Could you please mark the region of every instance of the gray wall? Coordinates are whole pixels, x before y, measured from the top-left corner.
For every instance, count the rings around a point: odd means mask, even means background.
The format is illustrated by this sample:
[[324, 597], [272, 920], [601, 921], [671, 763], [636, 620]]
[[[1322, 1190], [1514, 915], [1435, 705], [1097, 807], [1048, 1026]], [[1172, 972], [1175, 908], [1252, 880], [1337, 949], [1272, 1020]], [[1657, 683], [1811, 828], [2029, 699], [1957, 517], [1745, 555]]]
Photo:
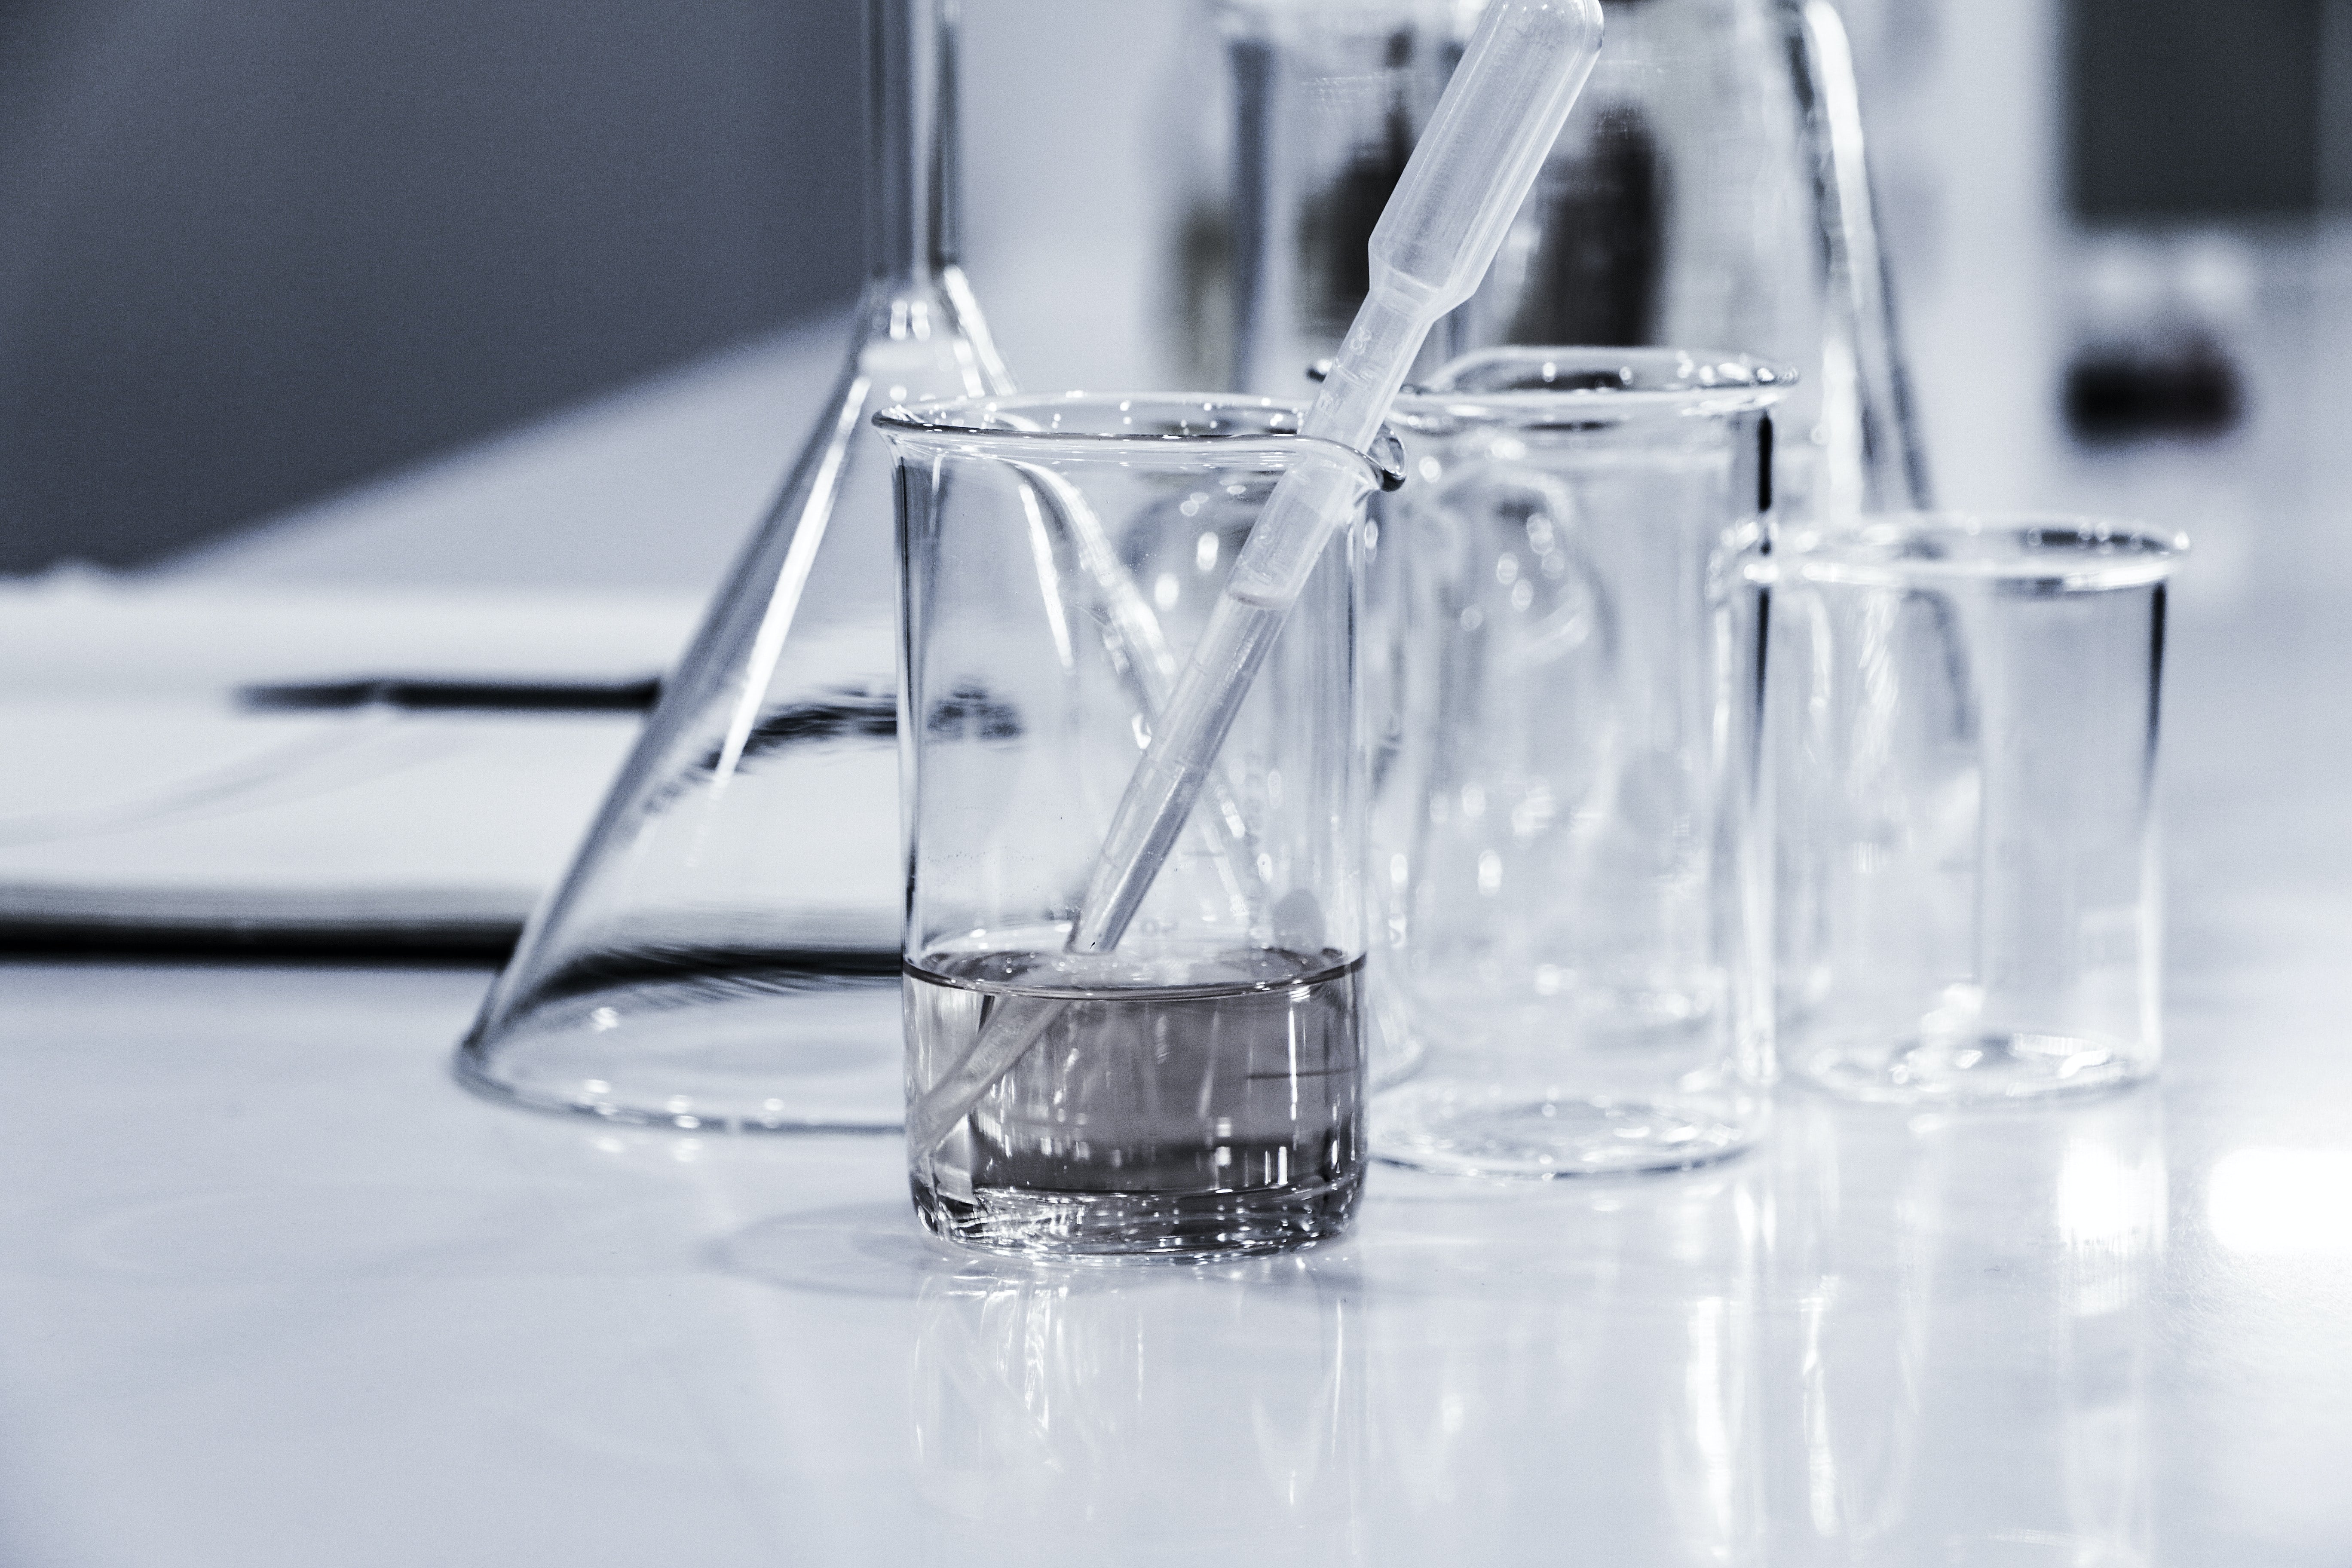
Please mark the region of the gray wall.
[[859, 5], [844, 0], [0, 0], [0, 571], [31, 571], [62, 557], [130, 564], [848, 296], [861, 269]]
[[2137, 221], [2287, 216], [2313, 212], [2323, 195], [2323, 86], [2339, 86], [2326, 56], [2348, 41], [2327, 26], [2326, 0], [2071, 0], [2068, 7], [2069, 190], [2074, 212], [2094, 221]]

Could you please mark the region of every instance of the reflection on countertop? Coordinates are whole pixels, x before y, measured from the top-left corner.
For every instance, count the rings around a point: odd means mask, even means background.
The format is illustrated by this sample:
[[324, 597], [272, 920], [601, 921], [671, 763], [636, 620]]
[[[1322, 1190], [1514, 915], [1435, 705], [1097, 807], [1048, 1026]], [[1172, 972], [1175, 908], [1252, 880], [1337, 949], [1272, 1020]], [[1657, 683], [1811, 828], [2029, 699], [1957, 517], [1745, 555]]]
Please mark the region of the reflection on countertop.
[[1480, 1187], [1383, 1170], [1381, 1199], [1353, 1242], [1293, 1258], [1202, 1270], [1063, 1268], [942, 1259], [918, 1287], [909, 1419], [931, 1544], [979, 1562], [1171, 1561], [1216, 1551], [1296, 1563], [1508, 1562], [1542, 1542], [1573, 1546], [1576, 1559], [1622, 1563], [2140, 1563], [2150, 1560], [2147, 1373], [2149, 1288], [2163, 1246], [2165, 1182], [2158, 1098], [2137, 1092], [2114, 1100], [1963, 1117], [1793, 1103], [1772, 1146], [1743, 1162], [1675, 1177], [1522, 1189]]

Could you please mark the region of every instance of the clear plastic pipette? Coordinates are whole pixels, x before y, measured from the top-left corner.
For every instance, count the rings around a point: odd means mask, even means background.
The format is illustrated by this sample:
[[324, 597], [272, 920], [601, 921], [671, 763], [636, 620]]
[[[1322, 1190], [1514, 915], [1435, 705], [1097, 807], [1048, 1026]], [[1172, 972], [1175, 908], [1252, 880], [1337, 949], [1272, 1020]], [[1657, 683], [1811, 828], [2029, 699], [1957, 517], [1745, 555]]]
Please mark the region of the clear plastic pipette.
[[[1370, 289], [1302, 426], [1300, 434], [1359, 452], [1369, 447], [1432, 326], [1475, 290], [1554, 142], [1597, 58], [1603, 30], [1599, 0], [1491, 0], [1370, 242]], [[1353, 511], [1362, 482], [1347, 459], [1306, 447], [1266, 501], [1116, 814], [1068, 941], [1074, 953], [1105, 952], [1118, 945], [1181, 835], [1266, 653], [1330, 538]], [[1054, 1004], [997, 1006], [969, 1052], [910, 1108], [910, 1144], [924, 1156], [1040, 1036]]]

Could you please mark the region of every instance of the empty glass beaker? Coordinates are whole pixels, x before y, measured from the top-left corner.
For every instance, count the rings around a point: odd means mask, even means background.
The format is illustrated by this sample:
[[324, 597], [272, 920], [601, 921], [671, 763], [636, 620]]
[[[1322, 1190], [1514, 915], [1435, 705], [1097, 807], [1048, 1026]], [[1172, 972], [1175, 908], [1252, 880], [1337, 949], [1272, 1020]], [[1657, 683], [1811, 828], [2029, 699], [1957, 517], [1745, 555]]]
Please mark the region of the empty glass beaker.
[[[1153, 724], [1276, 479], [1294, 465], [1328, 464], [1369, 497], [1383, 470], [1346, 447], [1297, 437], [1297, 406], [1250, 398], [1066, 395], [920, 405], [879, 416], [898, 453], [905, 604], [901, 714], [907, 825], [906, 1008], [909, 1153], [918, 1212], [941, 1237], [1007, 1252], [1202, 1256], [1287, 1247], [1337, 1234], [1354, 1212], [1363, 1172], [1362, 791], [1353, 641], [1359, 567], [1356, 527], [1319, 562], [1224, 743], [1188, 827], [1118, 945], [1097, 955], [1067, 951], [1072, 921]], [[1010, 1021], [1028, 1032], [1003, 1065], [972, 1068]]]
[[1778, 824], [1779, 1026], [1782, 1065], [1794, 1076], [1845, 1095], [1888, 1100], [2005, 1100], [2113, 1087], [2152, 1072], [2159, 1057], [2160, 923], [2154, 783], [2167, 584], [2186, 542], [2129, 525], [2079, 519], [1916, 515], [1872, 521], [1851, 533], [1790, 535], [1751, 574], [1770, 633], [1770, 740]]
[[899, 904], [890, 460], [870, 415], [908, 398], [1005, 392], [1011, 387], [955, 260], [954, 0], [868, 0], [871, 278], [850, 356], [829, 407], [768, 518], [747, 544], [555, 896], [537, 913], [458, 1056], [463, 1082], [537, 1107], [703, 1129], [896, 1129], [901, 1115], [897, 987]]
[[[1508, 344], [1736, 345], [1801, 372], [1779, 416], [1781, 503], [1796, 517], [1925, 505], [1927, 480], [1912, 425], [1894, 310], [1878, 241], [1850, 48], [1830, 0], [1603, 0], [1608, 42], [1579, 103], [1479, 292], [1432, 340], [1431, 364], [1479, 348]], [[1292, 396], [1307, 364], [1333, 353], [1367, 287], [1365, 242], [1483, 7], [1479, 0], [1206, 0], [1198, 48], [1222, 50], [1222, 69], [1194, 68], [1195, 159], [1171, 207], [1167, 318], [1179, 349], [1202, 376], [1253, 392]]]
[[1689, 1165], [1742, 1149], [1759, 1130], [1769, 1068], [1764, 836], [1756, 796], [1757, 647], [1740, 572], [1772, 509], [1773, 404], [1792, 374], [1744, 358], [1657, 350], [1492, 350], [1460, 359], [1396, 407], [1413, 482], [1383, 510], [1380, 572], [1407, 600], [1395, 670], [1400, 722], [1381, 779], [1373, 851], [1385, 916], [1381, 978], [1425, 1060], [1415, 1075], [1375, 1101], [1374, 1149], [1384, 1159], [1453, 1173], [1541, 1177]]

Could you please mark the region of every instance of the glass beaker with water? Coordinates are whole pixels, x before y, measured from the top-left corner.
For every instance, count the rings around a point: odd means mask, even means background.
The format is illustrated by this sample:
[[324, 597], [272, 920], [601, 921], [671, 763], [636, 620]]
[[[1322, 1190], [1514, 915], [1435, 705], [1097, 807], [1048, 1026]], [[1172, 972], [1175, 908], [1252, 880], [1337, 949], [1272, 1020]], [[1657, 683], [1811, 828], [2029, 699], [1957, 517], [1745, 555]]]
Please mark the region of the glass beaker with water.
[[[1294, 467], [1325, 464], [1362, 501], [1395, 474], [1339, 445], [1297, 436], [1298, 408], [1263, 399], [1067, 395], [918, 405], [880, 416], [898, 450], [904, 560], [907, 1078], [914, 1195], [924, 1223], [945, 1237], [1007, 1252], [1197, 1257], [1284, 1248], [1338, 1234], [1354, 1212], [1363, 1174], [1362, 783], [1352, 643], [1360, 571], [1356, 527], [1318, 563], [1214, 761], [1197, 808], [1122, 937], [1106, 952], [1071, 952], [1070, 932], [1115, 814], [1167, 700], [1276, 485]], [[953, 1088], [982, 1036], [1013, 1012], [1031, 1014], [1026, 1047], [959, 1097]]]

